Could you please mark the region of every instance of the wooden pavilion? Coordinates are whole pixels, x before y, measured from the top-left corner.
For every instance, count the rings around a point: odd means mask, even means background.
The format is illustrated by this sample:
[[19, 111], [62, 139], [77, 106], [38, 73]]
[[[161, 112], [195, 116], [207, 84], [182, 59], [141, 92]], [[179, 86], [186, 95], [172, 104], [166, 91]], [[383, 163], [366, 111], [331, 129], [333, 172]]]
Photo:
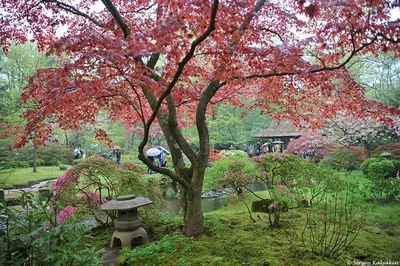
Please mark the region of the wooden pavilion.
[[[293, 125], [291, 121], [287, 120], [282, 120], [278, 121], [276, 120], [272, 120], [270, 125], [264, 130], [254, 135], [253, 138], [254, 138], [262, 142], [260, 143], [270, 142], [270, 143], [283, 141], [281, 148], [281, 152], [286, 149], [289, 142], [293, 139], [299, 138], [303, 134], [307, 133], [307, 130], [300, 131]], [[271, 148], [272, 145], [270, 145], [270, 151], [272, 151]]]

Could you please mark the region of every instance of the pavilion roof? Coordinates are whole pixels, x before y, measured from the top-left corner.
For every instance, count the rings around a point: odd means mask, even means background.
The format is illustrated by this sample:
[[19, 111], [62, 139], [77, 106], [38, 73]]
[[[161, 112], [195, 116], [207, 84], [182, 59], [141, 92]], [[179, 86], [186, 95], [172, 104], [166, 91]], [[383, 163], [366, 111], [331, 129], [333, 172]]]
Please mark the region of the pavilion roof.
[[289, 137], [293, 137], [300, 136], [306, 133], [307, 131], [308, 130], [304, 130], [300, 131], [293, 125], [291, 121], [284, 119], [286, 120], [279, 120], [281, 121], [273, 120], [272, 120], [270, 125], [264, 130], [255, 134], [253, 137], [256, 138], [270, 138]]

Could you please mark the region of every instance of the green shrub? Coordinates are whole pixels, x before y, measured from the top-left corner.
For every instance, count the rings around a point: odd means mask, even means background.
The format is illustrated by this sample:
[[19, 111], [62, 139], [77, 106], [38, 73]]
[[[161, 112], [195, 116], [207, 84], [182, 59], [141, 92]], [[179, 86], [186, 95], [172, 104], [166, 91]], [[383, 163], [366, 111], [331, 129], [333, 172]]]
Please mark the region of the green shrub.
[[58, 166], [60, 170], [65, 171], [68, 169], [68, 165], [63, 164], [59, 164]]
[[396, 171], [397, 172], [395, 173], [400, 172], [400, 160], [391, 160], [395, 167]]
[[235, 157], [229, 157], [218, 160], [213, 163], [212, 167], [207, 168], [206, 170], [203, 188], [206, 190], [215, 189], [220, 186], [219, 181], [223, 176], [225, 171], [229, 170], [229, 163], [241, 161], [246, 163], [246, 165], [243, 169], [243, 173], [247, 173], [251, 176], [257, 175], [257, 171], [254, 164], [246, 155], [246, 157], [240, 156]]
[[[60, 163], [67, 164], [72, 164], [73, 159], [73, 155], [71, 149], [62, 146], [57, 144], [49, 143], [45, 146], [41, 146], [37, 151], [37, 161], [42, 160], [46, 166], [56, 166]], [[33, 145], [29, 145], [21, 149], [13, 151], [10, 158], [13, 160], [32, 162], [33, 158]]]
[[[162, 201], [161, 196], [161, 192], [157, 187], [156, 181], [145, 176], [146, 168], [132, 163], [124, 163], [118, 165], [104, 158], [94, 156], [88, 158], [81, 163], [69, 169], [53, 183], [53, 189], [57, 189], [57, 200], [67, 200], [70, 205], [79, 209], [78, 213], [84, 215], [89, 214], [93, 214], [99, 223], [104, 222], [102, 219], [104, 214], [100, 209], [100, 205], [107, 199], [115, 198], [117, 196], [130, 194], [141, 195], [150, 199], [154, 202], [144, 210], [142, 214], [146, 214], [159, 207]], [[111, 213], [108, 215], [115, 215]]]
[[8, 161], [6, 161], [0, 162], [0, 168], [4, 169], [17, 168], [29, 168], [31, 166], [29, 162], [28, 161], [10, 160]]
[[360, 168], [365, 175], [368, 176], [368, 170], [370, 165], [377, 162], [381, 161], [381, 159], [379, 158], [370, 158], [365, 161], [365, 162], [361, 164]]
[[363, 162], [362, 155], [363, 155], [361, 150], [354, 149], [350, 148], [340, 148], [336, 150], [327, 154], [323, 160], [322, 159], [321, 164], [332, 168], [338, 170], [354, 170], [358, 169]]
[[260, 173], [257, 177], [260, 181], [266, 184], [269, 189], [271, 189], [276, 185], [280, 184], [285, 186], [292, 187], [298, 178], [302, 175], [305, 163], [313, 164], [313, 163], [296, 155], [290, 154], [272, 153], [268, 153], [260, 157], [253, 158]]
[[7, 265], [102, 265], [102, 255], [105, 249], [97, 249], [87, 244], [88, 239], [93, 238], [90, 234], [89, 226], [83, 222], [78, 220], [74, 214], [63, 220], [61, 218], [62, 211], [66, 207], [63, 202], [57, 202], [55, 206], [49, 197], [34, 196], [31, 192], [22, 192], [20, 199], [21, 206], [18, 210], [9, 207], [0, 202], [0, 222], [5, 228], [0, 231], [0, 240], [2, 244], [0, 251], [0, 265]]
[[[41, 159], [37, 159], [36, 161], [36, 165], [39, 166], [44, 166], [45, 165], [45, 161]], [[32, 162], [32, 167], [33, 165], [33, 160]]]
[[392, 201], [399, 195], [400, 191], [400, 179], [395, 178], [398, 172], [396, 166], [400, 163], [396, 160], [379, 159], [374, 162], [369, 164], [367, 171], [367, 176], [373, 183], [370, 189], [372, 198], [379, 199], [383, 199], [387, 200]]
[[73, 161], [73, 165], [77, 165], [86, 159], [76, 159], [74, 160]]
[[387, 144], [378, 146], [377, 148], [373, 150], [371, 155], [374, 157], [379, 157], [381, 153], [387, 152], [391, 154], [391, 158], [396, 159], [400, 159], [400, 143], [390, 143], [392, 144]]
[[367, 177], [372, 178], [385, 178], [394, 177], [396, 174], [396, 168], [394, 164], [391, 160], [382, 160], [370, 164], [367, 171], [368, 173]]

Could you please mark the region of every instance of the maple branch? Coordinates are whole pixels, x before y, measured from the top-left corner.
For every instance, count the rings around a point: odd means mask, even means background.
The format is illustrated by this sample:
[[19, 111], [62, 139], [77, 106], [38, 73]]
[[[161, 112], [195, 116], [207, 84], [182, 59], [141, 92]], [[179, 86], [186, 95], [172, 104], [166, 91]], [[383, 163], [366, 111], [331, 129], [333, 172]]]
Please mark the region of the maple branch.
[[87, 14], [80, 11], [74, 7], [68, 4], [61, 2], [57, 0], [43, 0], [40, 2], [47, 3], [54, 3], [60, 8], [68, 12], [70, 12], [76, 15], [81, 16], [87, 19], [96, 25], [102, 28], [104, 28], [104, 26], [99, 22], [88, 15]]
[[172, 95], [168, 95], [167, 97], [168, 111], [168, 125], [171, 133], [174, 138], [183, 152], [186, 154], [192, 165], [195, 165], [196, 159], [196, 155], [194, 151], [192, 150], [182, 134], [178, 126], [176, 108], [171, 96]]
[[121, 13], [121, 14], [132, 13], [132, 12], [135, 13], [140, 13], [142, 11], [146, 11], [150, 9], [157, 4], [154, 4], [156, 3], [152, 4], [149, 6], [140, 8], [137, 10], [122, 12]]
[[258, 30], [263, 30], [274, 34], [278, 36], [279, 40], [280, 39], [283, 43], [284, 41], [280, 34], [277, 32], [273, 30], [265, 28], [261, 28]]
[[161, 95], [154, 107], [153, 112], [151, 116], [148, 120], [145, 126], [145, 130], [143, 139], [138, 148], [139, 150], [139, 159], [143, 160], [148, 159], [144, 155], [143, 149], [146, 143], [147, 143], [150, 126], [153, 122], [156, 117], [162, 102], [170, 93], [174, 87], [183, 71], [185, 66], [193, 56], [196, 49], [199, 44], [206, 40], [209, 35], [215, 30], [215, 24], [219, 1], [218, 0], [214, 0], [211, 9], [211, 13], [209, 25], [206, 30], [203, 34], [193, 41], [189, 51], [186, 55], [178, 64], [178, 68], [172, 80], [169, 84], [166, 89]]
[[125, 40], [129, 35], [130, 35], [131, 31], [129, 27], [124, 23], [123, 19], [118, 11], [111, 1], [112, 0], [101, 0], [105, 6], [112, 15], [123, 32]]
[[204, 91], [199, 101], [198, 107], [196, 113], [196, 124], [199, 137], [199, 141], [200, 151], [198, 156], [204, 160], [208, 159], [209, 153], [209, 144], [208, 131], [207, 124], [203, 122], [206, 121], [206, 117], [207, 105], [218, 90], [220, 88], [226, 84], [226, 82], [220, 82], [219, 80], [215, 80], [210, 82], [206, 89]]
[[121, 68], [114, 62], [110, 60], [114, 65], [114, 66], [118, 71], [122, 77], [126, 80], [136, 95], [137, 98], [139, 103], [139, 107], [140, 111], [138, 110], [133, 102], [125, 96], [123, 96], [134, 109], [141, 119], [143, 124], [145, 124], [145, 119], [144, 115], [143, 106], [140, 95], [139, 94], [136, 90], [134, 85], [128, 77], [126, 77]]
[[393, 38], [388, 37], [382, 33], [378, 33], [377, 36], [381, 37], [386, 40], [393, 43], [400, 43], [400, 38], [396, 38], [398, 39], [396, 40]]
[[237, 76], [233, 78], [235, 79], [239, 79], [243, 78], [247, 79], [256, 78], [266, 78], [276, 76], [274, 77], [283, 76], [290, 76], [302, 74], [312, 73], [316, 73], [326, 71], [332, 71], [337, 70], [341, 68], [347, 64], [356, 54], [368, 46], [374, 43], [380, 35], [376, 35], [370, 42], [365, 43], [358, 48], [357, 49], [353, 48], [353, 50], [345, 61], [338, 65], [329, 67], [330, 66], [322, 66], [324, 67], [304, 71], [282, 72], [276, 72], [274, 69], [274, 72], [265, 74], [254, 74], [243, 77], [239, 77]]

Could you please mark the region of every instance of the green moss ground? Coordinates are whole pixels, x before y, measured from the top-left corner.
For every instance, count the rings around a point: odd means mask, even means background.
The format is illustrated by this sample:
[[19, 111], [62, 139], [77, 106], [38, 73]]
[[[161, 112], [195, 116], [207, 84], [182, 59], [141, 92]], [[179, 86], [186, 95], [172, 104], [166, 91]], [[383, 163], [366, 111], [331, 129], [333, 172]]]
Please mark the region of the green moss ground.
[[361, 232], [350, 248], [344, 252], [340, 258], [333, 258], [329, 259], [313, 255], [305, 250], [299, 240], [290, 236], [293, 231], [300, 231], [304, 223], [304, 217], [301, 210], [291, 210], [282, 216], [282, 227], [277, 229], [270, 228], [265, 214], [252, 214], [258, 222], [252, 223], [243, 203], [233, 207], [225, 207], [217, 211], [205, 214], [205, 225], [206, 231], [204, 235], [196, 239], [184, 237], [182, 233], [182, 218], [163, 215], [151, 221], [147, 221], [144, 226], [149, 233], [152, 242], [144, 247], [139, 247], [127, 252], [120, 256], [120, 261], [130, 265], [198, 265], [202, 266], [209, 265], [262, 265], [267, 261], [272, 266], [295, 265], [347, 265], [361, 260], [368, 261], [400, 261], [400, 253], [398, 249], [400, 245], [400, 204], [391, 204], [374, 208], [368, 220], [368, 224]]

